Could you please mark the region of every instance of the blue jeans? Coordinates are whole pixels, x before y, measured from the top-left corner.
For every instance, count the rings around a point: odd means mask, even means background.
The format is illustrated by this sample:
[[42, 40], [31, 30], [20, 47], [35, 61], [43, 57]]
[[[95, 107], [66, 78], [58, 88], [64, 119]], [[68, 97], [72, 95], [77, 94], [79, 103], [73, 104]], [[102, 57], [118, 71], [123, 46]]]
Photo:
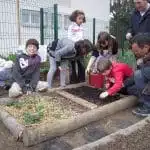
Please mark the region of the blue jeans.
[[5, 69], [1, 71], [0, 72], [0, 85], [1, 87], [5, 86], [6, 81], [10, 82], [9, 81], [11, 80], [12, 76], [12, 71], [11, 70], [13, 69]]
[[126, 87], [127, 87], [127, 90], [129, 94], [134, 95], [139, 97], [140, 101], [141, 102], [146, 106], [149, 108], [150, 108], [150, 93], [143, 93], [143, 91], [147, 85], [150, 86], [150, 67], [144, 67], [139, 70], [135, 71], [134, 76], [132, 78], [132, 83], [134, 83], [129, 85], [131, 86], [128, 86], [131, 81], [129, 82], [128, 83]]

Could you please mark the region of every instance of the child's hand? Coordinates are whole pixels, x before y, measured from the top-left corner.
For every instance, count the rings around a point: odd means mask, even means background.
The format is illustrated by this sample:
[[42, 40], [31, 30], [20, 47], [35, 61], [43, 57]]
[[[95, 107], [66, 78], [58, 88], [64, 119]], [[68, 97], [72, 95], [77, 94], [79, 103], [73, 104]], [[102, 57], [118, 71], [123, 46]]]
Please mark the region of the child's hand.
[[31, 91], [27, 91], [26, 94], [27, 95], [31, 95], [33, 93]]
[[108, 92], [102, 92], [99, 97], [101, 98], [99, 99], [104, 99], [108, 97], [109, 96]]
[[110, 83], [107, 83], [103, 86], [107, 89], [110, 87]]
[[87, 76], [89, 73], [90, 75], [90, 68], [87, 68], [85, 72]]

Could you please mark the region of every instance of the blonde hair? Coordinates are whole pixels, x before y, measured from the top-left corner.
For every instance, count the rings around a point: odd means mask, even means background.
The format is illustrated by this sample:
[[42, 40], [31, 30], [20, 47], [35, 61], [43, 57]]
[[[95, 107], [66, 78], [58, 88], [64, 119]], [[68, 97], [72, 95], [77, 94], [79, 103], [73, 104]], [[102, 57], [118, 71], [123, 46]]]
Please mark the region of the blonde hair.
[[102, 73], [107, 70], [110, 69], [110, 68], [112, 65], [111, 61], [108, 59], [102, 59], [98, 61], [97, 66], [97, 70]]

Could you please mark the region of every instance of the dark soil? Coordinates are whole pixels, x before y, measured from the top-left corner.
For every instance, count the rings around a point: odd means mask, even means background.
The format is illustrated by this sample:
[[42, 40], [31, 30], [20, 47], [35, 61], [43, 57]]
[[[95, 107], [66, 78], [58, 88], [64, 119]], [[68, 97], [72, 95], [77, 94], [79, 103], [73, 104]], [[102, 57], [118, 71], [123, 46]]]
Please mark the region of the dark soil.
[[8, 97], [8, 91], [2, 88], [0, 88], [0, 98]]
[[107, 98], [103, 100], [99, 98], [100, 93], [102, 93], [102, 90], [100, 89], [98, 89], [86, 86], [82, 86], [84, 87], [80, 87], [75, 89], [66, 89], [65, 91], [77, 96], [86, 100], [89, 102], [91, 102], [98, 105], [104, 105], [115, 101], [120, 99], [121, 98], [119, 94], [114, 96], [110, 96]]

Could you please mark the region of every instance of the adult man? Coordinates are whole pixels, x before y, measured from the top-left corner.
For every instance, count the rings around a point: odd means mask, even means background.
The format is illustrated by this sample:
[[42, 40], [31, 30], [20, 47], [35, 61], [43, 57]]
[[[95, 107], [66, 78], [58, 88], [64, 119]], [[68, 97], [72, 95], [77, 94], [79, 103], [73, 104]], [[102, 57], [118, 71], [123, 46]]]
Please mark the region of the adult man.
[[139, 33], [150, 33], [150, 3], [149, 5], [148, 0], [134, 0], [136, 9], [135, 10], [132, 15], [131, 18], [130, 27], [127, 34], [126, 35], [126, 39], [130, 40], [133, 37]]
[[136, 71], [135, 72], [133, 77], [132, 79], [134, 80], [130, 80], [126, 86], [127, 89], [129, 94], [135, 95], [139, 97], [139, 103], [140, 101], [142, 105], [133, 111], [133, 113], [140, 116], [145, 116], [143, 117], [150, 115], [150, 35], [146, 34], [138, 34], [133, 38], [132, 43], [132, 50], [139, 59], [140, 57], [141, 63], [139, 63], [139, 69]]

